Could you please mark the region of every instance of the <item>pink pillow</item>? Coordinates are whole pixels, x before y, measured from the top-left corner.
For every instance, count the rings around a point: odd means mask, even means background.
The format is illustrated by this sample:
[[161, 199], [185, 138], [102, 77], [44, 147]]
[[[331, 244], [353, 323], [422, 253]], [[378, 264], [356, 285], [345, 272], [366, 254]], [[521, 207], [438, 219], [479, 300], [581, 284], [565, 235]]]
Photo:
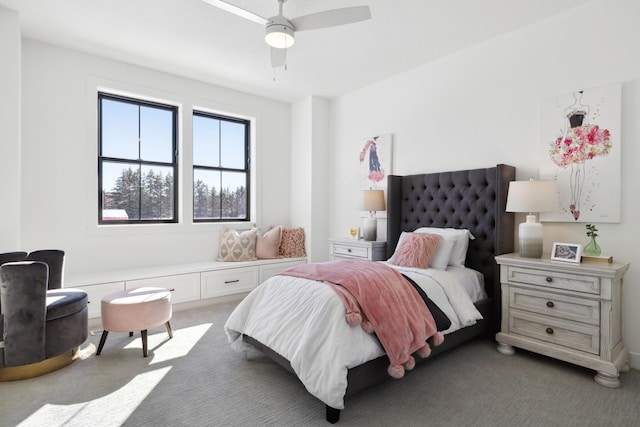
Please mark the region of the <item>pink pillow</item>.
[[281, 241], [279, 249], [279, 253], [282, 257], [289, 258], [295, 258], [306, 257], [305, 246], [305, 234], [303, 228], [283, 228], [282, 231]]
[[256, 250], [256, 257], [259, 259], [269, 259], [278, 258], [282, 232], [282, 226], [278, 226], [269, 230], [262, 235], [257, 235]]
[[403, 232], [401, 235], [394, 253], [388, 262], [395, 265], [412, 268], [429, 268], [429, 262], [436, 252], [443, 238], [439, 235], [424, 233], [417, 233]]

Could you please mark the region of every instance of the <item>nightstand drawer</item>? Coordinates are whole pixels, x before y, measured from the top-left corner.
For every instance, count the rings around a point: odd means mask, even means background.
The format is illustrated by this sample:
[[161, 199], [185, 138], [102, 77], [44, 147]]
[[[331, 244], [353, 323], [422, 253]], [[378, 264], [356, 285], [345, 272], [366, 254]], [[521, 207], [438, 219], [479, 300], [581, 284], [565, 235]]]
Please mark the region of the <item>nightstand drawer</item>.
[[343, 256], [354, 257], [366, 259], [370, 259], [369, 248], [365, 247], [350, 246], [346, 245], [338, 244], [333, 244], [332, 249], [332, 255]]
[[567, 274], [551, 271], [544, 271], [526, 268], [512, 267], [508, 267], [508, 281], [513, 282], [541, 286], [551, 288], [560, 289], [564, 291], [573, 291], [586, 293], [596, 295], [600, 295], [600, 278], [596, 276], [583, 276], [572, 274]]
[[538, 340], [581, 351], [599, 355], [599, 327], [559, 319], [548, 316], [544, 316], [513, 309], [509, 314], [509, 332], [513, 334], [518, 334]]
[[574, 321], [586, 323], [598, 326], [600, 323], [600, 302], [596, 300], [592, 300], [547, 292], [543, 292], [515, 287], [509, 287], [509, 306], [513, 308]]

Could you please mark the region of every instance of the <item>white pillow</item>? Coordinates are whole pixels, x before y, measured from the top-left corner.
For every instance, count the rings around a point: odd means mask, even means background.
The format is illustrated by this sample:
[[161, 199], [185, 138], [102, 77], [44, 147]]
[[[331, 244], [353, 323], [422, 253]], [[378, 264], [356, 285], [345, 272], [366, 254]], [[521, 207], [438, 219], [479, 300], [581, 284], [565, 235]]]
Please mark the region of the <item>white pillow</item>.
[[[430, 260], [429, 263], [429, 267], [440, 270], [445, 270], [448, 265], [457, 240], [456, 236], [441, 235], [443, 239], [442, 240], [436, 252]], [[418, 233], [433, 234], [438, 234], [436, 233], [429, 233], [421, 229], [418, 229], [414, 232]]]
[[414, 232], [418, 232], [438, 234], [444, 237], [449, 237], [456, 240], [455, 244], [449, 259], [448, 265], [453, 265], [464, 266], [465, 261], [468, 248], [469, 241], [476, 238], [466, 229], [443, 228], [429, 227], [422, 227], [415, 230]]

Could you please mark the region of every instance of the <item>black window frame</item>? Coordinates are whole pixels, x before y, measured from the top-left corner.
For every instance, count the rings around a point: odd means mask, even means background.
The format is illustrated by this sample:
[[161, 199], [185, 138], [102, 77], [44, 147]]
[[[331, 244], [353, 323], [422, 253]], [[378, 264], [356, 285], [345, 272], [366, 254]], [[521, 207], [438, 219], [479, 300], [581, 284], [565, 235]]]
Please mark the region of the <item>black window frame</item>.
[[[194, 109], [192, 113], [192, 120], [196, 116], [234, 123], [238, 123], [244, 125], [244, 158], [245, 160], [243, 169], [218, 166], [212, 166], [198, 165], [192, 155], [192, 181], [191, 185], [192, 191], [192, 221], [195, 223], [215, 223], [238, 222], [247, 222], [251, 221], [251, 169], [250, 146], [251, 122], [250, 120], [213, 113]], [[195, 170], [204, 170], [226, 172], [240, 172], [245, 174], [246, 180], [245, 184], [246, 194], [246, 212], [244, 218], [222, 218], [222, 208], [220, 208], [221, 215], [220, 218], [196, 218], [196, 201], [194, 184]], [[219, 145], [222, 146], [222, 140]], [[222, 163], [221, 157], [219, 162]]]
[[[98, 225], [132, 224], [170, 224], [179, 222], [179, 175], [178, 130], [179, 110], [178, 106], [151, 101], [143, 99], [103, 92], [98, 92], [98, 215]], [[136, 163], [141, 168], [145, 166], [154, 166], [171, 167], [173, 172], [173, 219], [142, 219], [140, 214], [138, 219], [116, 220], [103, 220], [104, 211], [103, 176], [103, 162], [120, 163]], [[172, 135], [172, 162], [148, 161], [140, 158], [140, 145], [138, 149], [138, 160], [103, 156], [102, 151], [102, 99], [129, 103], [139, 107], [144, 106], [166, 110], [172, 112], [172, 124], [173, 128]], [[142, 210], [142, 191], [139, 191], [139, 210]], [[142, 188], [142, 176], [140, 176], [140, 188]]]

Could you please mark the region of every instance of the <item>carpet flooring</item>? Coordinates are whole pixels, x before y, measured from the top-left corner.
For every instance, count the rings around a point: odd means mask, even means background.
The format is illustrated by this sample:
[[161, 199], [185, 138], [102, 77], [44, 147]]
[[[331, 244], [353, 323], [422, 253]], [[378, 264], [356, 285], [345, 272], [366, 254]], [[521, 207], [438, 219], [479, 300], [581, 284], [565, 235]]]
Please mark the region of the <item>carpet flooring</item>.
[[[324, 405], [307, 393], [297, 378], [259, 354], [248, 358], [229, 349], [223, 329], [224, 322], [236, 304], [232, 302], [175, 313], [172, 320], [174, 336], [170, 341], [163, 326], [149, 331], [149, 357], [142, 358], [140, 334], [110, 333], [101, 355], [94, 355], [101, 334], [93, 334], [82, 347], [82, 358], [71, 365], [48, 375], [23, 381], [0, 383], [0, 426], [326, 426]], [[622, 388], [610, 389], [595, 384], [592, 371], [523, 351], [509, 357], [498, 353], [491, 340], [475, 340], [419, 366], [400, 380], [390, 380], [347, 399], [338, 425], [349, 426], [640, 426], [640, 372], [635, 370], [621, 375]]]

